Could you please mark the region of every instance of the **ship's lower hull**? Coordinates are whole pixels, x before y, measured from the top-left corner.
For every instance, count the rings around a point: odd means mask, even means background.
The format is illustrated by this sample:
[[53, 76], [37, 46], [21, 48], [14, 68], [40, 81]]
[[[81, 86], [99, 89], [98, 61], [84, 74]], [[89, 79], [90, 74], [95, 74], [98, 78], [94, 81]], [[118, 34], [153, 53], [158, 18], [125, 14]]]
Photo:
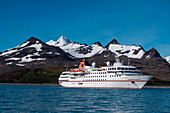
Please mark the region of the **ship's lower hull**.
[[140, 89], [145, 85], [147, 81], [63, 81], [59, 83], [61, 84], [60, 85], [64, 87], [68, 87], [83, 88], [116, 88], [131, 89]]

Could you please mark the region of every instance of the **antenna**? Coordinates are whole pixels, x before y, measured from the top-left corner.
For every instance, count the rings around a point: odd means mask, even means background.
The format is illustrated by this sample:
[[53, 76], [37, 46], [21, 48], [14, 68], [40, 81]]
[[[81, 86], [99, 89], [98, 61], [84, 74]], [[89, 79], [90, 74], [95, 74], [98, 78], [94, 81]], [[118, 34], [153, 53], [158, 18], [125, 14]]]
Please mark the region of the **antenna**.
[[128, 59], [128, 65], [130, 65], [130, 59]]
[[115, 56], [116, 63], [120, 63], [119, 57], [116, 55]]
[[66, 69], [66, 71], [68, 71], [68, 67], [69, 66], [65, 65]]
[[124, 64], [124, 60], [121, 60], [121, 63]]

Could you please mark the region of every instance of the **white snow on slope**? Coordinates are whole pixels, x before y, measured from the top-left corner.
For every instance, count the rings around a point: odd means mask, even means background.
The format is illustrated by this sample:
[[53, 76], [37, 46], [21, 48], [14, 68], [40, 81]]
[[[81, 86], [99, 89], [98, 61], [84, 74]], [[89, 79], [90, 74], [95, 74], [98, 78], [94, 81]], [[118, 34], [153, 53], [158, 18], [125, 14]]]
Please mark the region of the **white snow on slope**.
[[168, 56], [166, 57], [165, 58], [168, 63], [170, 63], [170, 56]]
[[5, 61], [10, 60], [20, 60], [20, 58], [9, 58], [4, 60], [7, 60]]
[[15, 64], [18, 66], [25, 66], [25, 64]]
[[15, 49], [13, 50], [9, 50], [5, 52], [3, 52], [0, 56], [2, 56], [6, 55], [11, 54], [18, 51], [19, 50]]
[[[117, 54], [117, 56], [119, 56], [124, 55], [129, 57], [130, 58], [141, 58], [145, 52], [142, 50], [140, 46], [137, 46], [137, 47], [133, 45], [133, 46], [122, 45], [116, 44], [110, 44], [109, 46], [109, 50]], [[138, 53], [139, 54], [133, 54], [135, 50], [138, 50], [141, 49]], [[126, 53], [123, 53], [124, 52]]]
[[30, 42], [28, 41], [24, 43], [21, 45], [16, 47], [24, 47]]
[[51, 40], [45, 44], [56, 46], [60, 46], [58, 47], [63, 46], [64, 46], [73, 42], [71, 41], [65, 37], [63, 36], [62, 36], [56, 41]]
[[38, 41], [35, 42], [37, 43], [30, 46], [27, 46], [29, 47], [27, 48], [32, 47], [36, 48], [37, 51], [42, 51], [41, 46], [42, 48], [42, 44], [38, 43], [40, 42]]
[[19, 63], [27, 62], [31, 62], [37, 60], [45, 60], [45, 58], [38, 58], [34, 59], [30, 57], [35, 56], [36, 56], [36, 54], [32, 55], [33, 54], [29, 54], [29, 55], [22, 57], [20, 62]]
[[11, 65], [13, 63], [11, 62], [7, 63], [5, 64], [7, 65]]
[[56, 46], [55, 45], [56, 42], [52, 40], [50, 40], [50, 41], [45, 44]]
[[[102, 47], [95, 44], [91, 45], [92, 49], [87, 51], [90, 51], [85, 53], [79, 51], [79, 50], [83, 51], [83, 48], [85, 51], [87, 47], [88, 48], [91, 46], [80, 45], [82, 44], [73, 43], [73, 42], [69, 40], [70, 41], [66, 41], [68, 40], [66, 37], [62, 36], [58, 39], [58, 41], [56, 42], [52, 40], [50, 40], [47, 44], [55, 46], [59, 46], [61, 49], [68, 53], [77, 58], [85, 58], [94, 56], [96, 54], [100, 54], [104, 51], [107, 50], [107, 49]], [[108, 49], [113, 53], [117, 54], [117, 56], [125, 55], [126, 56], [130, 58], [140, 58], [144, 55], [145, 51], [139, 46], [134, 46], [136, 45], [131, 46], [115, 44], [110, 44]], [[134, 54], [135, 51], [140, 51], [136, 54]]]
[[83, 47], [85, 49], [89, 47], [89, 46], [82, 45], [78, 44], [77, 44], [72, 43], [68, 44], [64, 46], [60, 47], [61, 49], [68, 53], [77, 58], [82, 58], [87, 57], [85, 58], [90, 57], [91, 57], [97, 53], [102, 50], [102, 47], [94, 44], [90, 46], [92, 47], [92, 48], [91, 52], [90, 52], [86, 54], [80, 53], [79, 54], [77, 50], [81, 47]]
[[[39, 41], [36, 41], [36, 44], [34, 44], [30, 46], [26, 46], [29, 42], [28, 40], [26, 43], [22, 44], [21, 46], [18, 46], [12, 49], [10, 49], [2, 53], [2, 54], [0, 54], [0, 56], [9, 55], [16, 52], [19, 52], [22, 51], [23, 49], [30, 48], [30, 47], [34, 47], [37, 51], [42, 51], [41, 47], [42, 48], [42, 44], [41, 43], [39, 43]], [[21, 48], [22, 46], [23, 48]], [[26, 46], [26, 47], [25, 46]]]

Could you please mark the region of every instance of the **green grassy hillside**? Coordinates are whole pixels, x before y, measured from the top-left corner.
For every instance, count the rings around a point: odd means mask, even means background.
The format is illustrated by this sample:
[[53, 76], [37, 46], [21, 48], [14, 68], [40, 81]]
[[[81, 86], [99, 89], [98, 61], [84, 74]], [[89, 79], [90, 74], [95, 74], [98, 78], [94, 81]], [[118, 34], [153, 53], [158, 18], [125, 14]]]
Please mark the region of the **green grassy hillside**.
[[48, 68], [43, 68], [27, 69], [22, 69], [9, 72], [5, 73], [1, 75], [0, 76], [0, 82], [3, 83], [58, 83], [58, 78], [62, 71], [64, 71], [64, 68], [52, 67]]

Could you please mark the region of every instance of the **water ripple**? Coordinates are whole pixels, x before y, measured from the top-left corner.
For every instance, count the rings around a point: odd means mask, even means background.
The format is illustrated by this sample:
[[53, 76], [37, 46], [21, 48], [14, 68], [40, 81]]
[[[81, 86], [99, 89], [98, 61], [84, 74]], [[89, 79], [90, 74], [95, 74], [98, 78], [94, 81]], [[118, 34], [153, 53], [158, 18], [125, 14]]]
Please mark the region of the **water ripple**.
[[76, 113], [87, 112], [91, 113], [100, 112], [170, 112], [170, 89], [166, 88], [161, 89], [161, 88], [156, 89], [154, 88], [150, 88], [139, 90], [114, 89], [87, 89], [69, 88], [65, 88], [58, 86], [38, 86], [6, 85], [0, 85], [1, 90], [0, 91], [0, 112], [36, 112], [34, 113], [41, 112], [72, 112]]

